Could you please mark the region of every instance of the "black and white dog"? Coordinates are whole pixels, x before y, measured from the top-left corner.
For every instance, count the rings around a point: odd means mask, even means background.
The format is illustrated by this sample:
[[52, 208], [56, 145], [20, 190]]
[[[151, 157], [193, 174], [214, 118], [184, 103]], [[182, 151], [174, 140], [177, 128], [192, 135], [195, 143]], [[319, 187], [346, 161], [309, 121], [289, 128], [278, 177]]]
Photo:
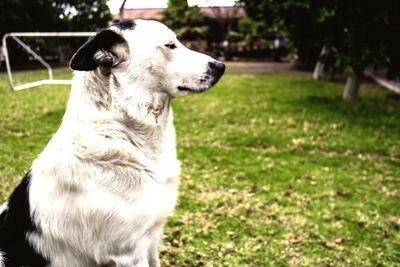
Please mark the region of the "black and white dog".
[[12, 267], [17, 266], [85, 267], [98, 266], [159, 266], [157, 249], [162, 233], [165, 220], [173, 212], [176, 202], [180, 165], [176, 155], [175, 135], [170, 101], [176, 97], [205, 91], [216, 83], [224, 72], [225, 65], [205, 55], [187, 49], [178, 41], [175, 34], [164, 25], [155, 21], [137, 20], [117, 24], [101, 31], [82, 46], [72, 58], [70, 66], [75, 71], [70, 99], [61, 125], [45, 149], [33, 163], [31, 169], [0, 210], [0, 266]]

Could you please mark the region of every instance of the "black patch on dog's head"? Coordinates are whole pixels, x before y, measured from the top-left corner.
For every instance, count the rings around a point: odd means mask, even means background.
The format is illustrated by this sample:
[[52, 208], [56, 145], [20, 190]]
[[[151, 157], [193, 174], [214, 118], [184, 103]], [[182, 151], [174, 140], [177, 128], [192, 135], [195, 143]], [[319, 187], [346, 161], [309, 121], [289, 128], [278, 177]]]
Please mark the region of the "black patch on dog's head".
[[31, 174], [29, 171], [9, 198], [6, 210], [0, 215], [0, 252], [4, 253], [5, 262], [5, 266], [48, 266], [49, 262], [33, 248], [26, 238], [28, 233], [35, 233], [40, 235], [40, 231], [34, 222], [31, 216], [29, 197], [29, 193]]
[[[98, 33], [93, 37], [92, 37], [82, 46], [78, 50], [73, 56], [70, 62], [70, 67], [72, 70], [87, 71], [93, 70], [100, 66], [110, 68], [114, 66], [123, 60], [120, 55], [115, 53], [112, 48], [118, 45], [124, 45], [128, 49], [126, 41], [122, 36], [115, 32], [107, 29], [108, 30], [103, 30]], [[105, 56], [96, 56], [97, 52], [103, 53]]]
[[112, 25], [113, 26], [114, 26], [120, 29], [121, 30], [133, 30], [135, 28], [136, 24], [133, 20], [127, 20], [125, 21], [117, 22]]

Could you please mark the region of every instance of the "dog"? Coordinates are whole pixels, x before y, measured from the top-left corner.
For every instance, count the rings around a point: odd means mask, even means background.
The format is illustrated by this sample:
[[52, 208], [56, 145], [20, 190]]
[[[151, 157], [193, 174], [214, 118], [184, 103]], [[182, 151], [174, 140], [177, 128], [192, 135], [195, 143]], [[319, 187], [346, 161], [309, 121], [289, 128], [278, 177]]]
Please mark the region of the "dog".
[[225, 71], [225, 65], [209, 56], [190, 50], [181, 44], [171, 30], [159, 22], [147, 20], [135, 20], [117, 23], [99, 32], [78, 49], [70, 61], [70, 67], [74, 72], [71, 94], [61, 125], [41, 154], [34, 161], [29, 171], [0, 210], [0, 255], [2, 266], [9, 267], [19, 266], [84, 267], [99, 266], [103, 267], [160, 266], [158, 248], [166, 219], [174, 210], [176, 203], [180, 169], [180, 164], [177, 159], [171, 100], [177, 97], [203, 92], [216, 84]]

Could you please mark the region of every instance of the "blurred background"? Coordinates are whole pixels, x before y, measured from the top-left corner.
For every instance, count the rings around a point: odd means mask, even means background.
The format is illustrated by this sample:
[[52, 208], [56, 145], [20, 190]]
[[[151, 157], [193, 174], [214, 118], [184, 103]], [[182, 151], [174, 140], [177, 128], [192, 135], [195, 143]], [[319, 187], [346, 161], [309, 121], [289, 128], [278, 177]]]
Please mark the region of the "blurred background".
[[[374, 1], [326, 1], [306, 0], [302, 1], [290, 0], [277, 1], [273, 0], [150, 0], [146, 1], [130, 0], [60, 0], [52, 1], [48, 0], [34, 1], [3, 0], [0, 4], [0, 37], [9, 32], [71, 32], [96, 31], [118, 21], [143, 18], [162, 21], [176, 32], [181, 40], [190, 48], [210, 54], [225, 61], [290, 62], [295, 68], [314, 71], [313, 75], [316, 80], [324, 77], [329, 79], [346, 78], [344, 98], [351, 101], [356, 99], [360, 81], [366, 75], [393, 90], [399, 90], [398, 79], [400, 72], [400, 15], [399, 1], [392, 0]], [[73, 53], [82, 43], [84, 39], [70, 38], [57, 39], [29, 38], [27, 44], [53, 66], [66, 66]], [[39, 66], [37, 61], [16, 43], [10, 41], [9, 52], [13, 68], [19, 69], [34, 68]], [[4, 56], [0, 54], [0, 69], [4, 70]]]
[[[323, 0], [196, 0], [109, 0], [0, 0], [0, 37], [10, 32], [75, 32], [97, 31], [117, 21], [141, 18], [160, 20], [173, 29], [188, 47], [214, 55], [227, 63], [227, 71], [216, 86], [206, 93], [173, 100], [174, 119], [177, 132], [178, 156], [182, 163], [180, 199], [176, 212], [168, 221], [160, 252], [162, 266], [224, 267], [229, 266], [327, 266], [400, 266], [400, 88], [399, 84], [400, 54], [400, 0], [394, 0]], [[12, 91], [5, 72], [4, 53], [0, 56], [0, 203], [6, 200], [32, 162], [43, 149], [60, 125], [70, 93], [70, 86], [51, 84], [17, 92]], [[67, 67], [72, 54], [88, 37], [60, 38], [18, 37], [54, 68], [54, 76], [70, 80], [73, 72]], [[49, 78], [46, 69], [13, 38], [7, 38], [7, 44], [15, 86]]]

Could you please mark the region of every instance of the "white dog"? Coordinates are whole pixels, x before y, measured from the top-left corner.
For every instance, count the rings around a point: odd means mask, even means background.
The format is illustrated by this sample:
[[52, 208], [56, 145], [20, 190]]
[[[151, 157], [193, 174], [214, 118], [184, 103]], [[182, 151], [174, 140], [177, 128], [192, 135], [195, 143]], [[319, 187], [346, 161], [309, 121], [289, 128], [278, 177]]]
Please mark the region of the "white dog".
[[42, 153], [34, 162], [29, 172], [0, 210], [0, 257], [5, 267], [24, 266], [80, 267], [103, 266], [159, 266], [157, 249], [166, 219], [173, 211], [176, 203], [180, 165], [176, 157], [175, 135], [170, 100], [176, 97], [205, 91], [216, 83], [223, 73], [226, 66], [208, 56], [187, 49], [178, 41], [175, 34], [160, 22], [137, 20], [116, 24], [100, 32], [81, 47], [72, 58], [70, 65], [75, 71], [70, 99], [61, 126]]

